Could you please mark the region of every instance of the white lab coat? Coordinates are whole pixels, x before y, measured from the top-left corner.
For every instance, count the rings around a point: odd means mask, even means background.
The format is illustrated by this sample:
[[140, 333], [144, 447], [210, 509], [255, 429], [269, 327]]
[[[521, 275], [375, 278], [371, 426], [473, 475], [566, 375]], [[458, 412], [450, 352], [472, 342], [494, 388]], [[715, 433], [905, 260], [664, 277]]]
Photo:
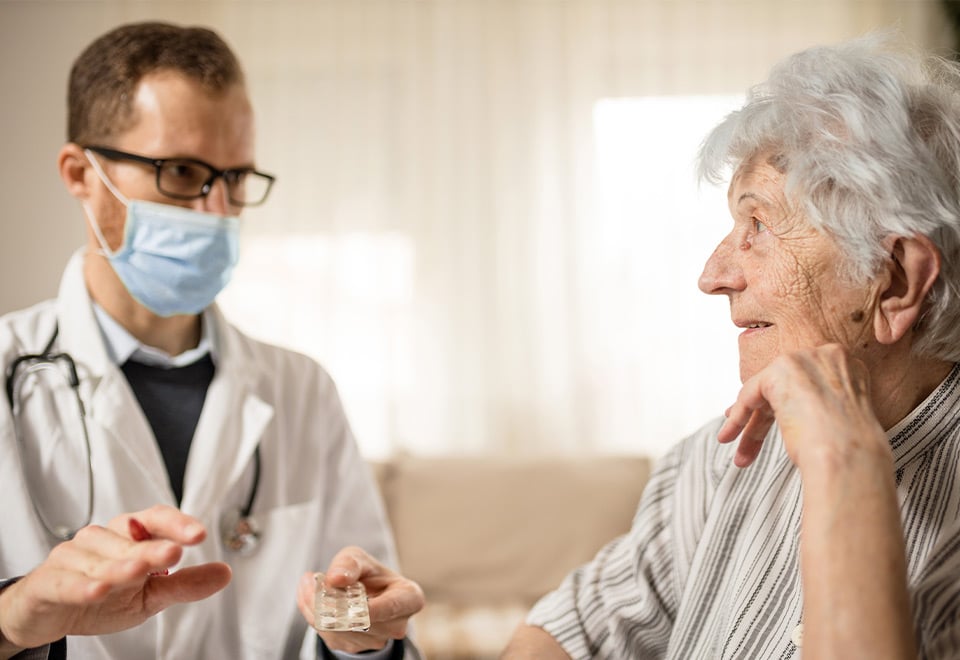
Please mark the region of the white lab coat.
[[[296, 607], [296, 586], [303, 571], [324, 570], [334, 554], [345, 545], [358, 545], [392, 566], [397, 566], [390, 531], [369, 470], [359, 454], [331, 378], [316, 362], [302, 355], [250, 339], [228, 324], [214, 307], [217, 353], [216, 372], [207, 394], [186, 465], [181, 510], [200, 519], [210, 531], [203, 544], [186, 549], [180, 566], [216, 560], [230, 563], [234, 575], [228, 588], [203, 602], [174, 606], [133, 629], [112, 635], [68, 638], [69, 658], [153, 658], [175, 660], [194, 658], [242, 658], [253, 659], [315, 657], [313, 636]], [[59, 323], [56, 347], [74, 357], [81, 380], [80, 391], [87, 413], [94, 477], [93, 524], [105, 524], [116, 515], [175, 501], [155, 438], [122, 372], [109, 360], [82, 277], [82, 254], [75, 254], [65, 270], [58, 298], [0, 318], [0, 352], [5, 370], [17, 355], [40, 352]], [[23, 477], [9, 405], [0, 403], [0, 577], [22, 576], [42, 561], [54, 544], [35, 516]], [[259, 443], [263, 467], [253, 515], [262, 532], [259, 548], [247, 558], [225, 551], [218, 528], [224, 514], [245, 504], [253, 478], [252, 456]], [[74, 498], [83, 503], [86, 492]]]

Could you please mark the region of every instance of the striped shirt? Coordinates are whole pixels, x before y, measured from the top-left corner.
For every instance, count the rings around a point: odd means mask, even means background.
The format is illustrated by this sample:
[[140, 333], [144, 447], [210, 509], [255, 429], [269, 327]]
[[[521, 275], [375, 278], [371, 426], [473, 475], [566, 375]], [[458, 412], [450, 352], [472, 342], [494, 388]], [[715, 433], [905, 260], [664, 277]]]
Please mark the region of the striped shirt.
[[[757, 460], [746, 470], [732, 465], [736, 442], [721, 446], [715, 439], [723, 419], [717, 419], [680, 443], [660, 462], [644, 492], [631, 530], [602, 549], [592, 561], [569, 574], [557, 590], [546, 595], [530, 611], [526, 622], [549, 632], [573, 658], [668, 658], [680, 660], [715, 658], [801, 658], [794, 640], [802, 617], [803, 598], [799, 567], [801, 512], [801, 476], [787, 456], [777, 428], [773, 427]], [[922, 658], [960, 658], [960, 366], [955, 366], [949, 376], [925, 401], [888, 432], [894, 456], [918, 649]]]

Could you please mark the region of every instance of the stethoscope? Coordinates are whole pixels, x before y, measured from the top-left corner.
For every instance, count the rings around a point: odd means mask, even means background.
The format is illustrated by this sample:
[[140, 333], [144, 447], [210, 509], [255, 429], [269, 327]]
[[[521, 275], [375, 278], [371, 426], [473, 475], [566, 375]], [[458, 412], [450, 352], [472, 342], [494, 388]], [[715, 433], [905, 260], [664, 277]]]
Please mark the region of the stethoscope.
[[260, 481], [261, 465], [260, 447], [258, 442], [254, 450], [254, 472], [252, 484], [246, 502], [241, 509], [231, 511], [221, 517], [220, 525], [221, 538], [226, 549], [241, 556], [248, 556], [256, 550], [260, 543], [261, 532], [252, 515], [253, 504], [257, 493]]
[[33, 508], [42, 525], [49, 534], [60, 541], [70, 540], [79, 530], [90, 523], [92, 516], [94, 490], [90, 445], [84, 406], [79, 394], [79, 382], [75, 362], [68, 353], [52, 353], [52, 347], [58, 333], [58, 326], [55, 326], [53, 334], [40, 354], [21, 354], [10, 363], [6, 375], [6, 393], [12, 411], [17, 448], [22, 465], [26, 465], [27, 449], [21, 425], [21, 392], [27, 376], [47, 370], [65, 376], [73, 393], [81, 423], [83, 442], [87, 466], [87, 491], [86, 512], [80, 525], [76, 527], [60, 524], [51, 523], [38, 504], [38, 498], [29, 475], [25, 474], [25, 481]]
[[[65, 377], [72, 391], [79, 417], [86, 463], [87, 488], [86, 509], [79, 526], [52, 523], [40, 508], [32, 479], [25, 475], [26, 485], [34, 511], [46, 532], [59, 541], [69, 541], [82, 528], [90, 524], [92, 517], [94, 494], [94, 483], [91, 452], [85, 410], [79, 391], [79, 380], [75, 362], [69, 353], [52, 351], [60, 327], [56, 324], [52, 335], [43, 350], [37, 354], [24, 354], [16, 357], [10, 364], [6, 373], [6, 393], [13, 415], [15, 435], [21, 462], [25, 461], [27, 450], [21, 425], [21, 391], [28, 376], [47, 370]], [[261, 471], [261, 456], [259, 444], [254, 449], [254, 470], [252, 484], [244, 505], [223, 515], [220, 521], [221, 538], [225, 549], [243, 556], [251, 555], [259, 545], [261, 533], [252, 516], [253, 506], [259, 486]]]

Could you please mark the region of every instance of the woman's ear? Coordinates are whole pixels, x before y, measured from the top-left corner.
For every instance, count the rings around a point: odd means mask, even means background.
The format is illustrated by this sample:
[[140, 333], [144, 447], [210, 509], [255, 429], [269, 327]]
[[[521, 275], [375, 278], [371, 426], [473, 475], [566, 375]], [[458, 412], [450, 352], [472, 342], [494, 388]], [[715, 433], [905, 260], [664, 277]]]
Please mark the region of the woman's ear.
[[889, 271], [885, 290], [881, 291], [875, 314], [874, 327], [877, 340], [881, 343], [892, 344], [903, 338], [920, 319], [925, 307], [926, 297], [940, 273], [941, 257], [939, 250], [925, 235], [915, 235], [910, 237], [892, 236], [887, 247], [891, 258], [885, 263]]
[[89, 185], [87, 179], [90, 168], [89, 160], [81, 147], [74, 143], [68, 142], [60, 150], [57, 161], [59, 173], [69, 193], [76, 198], [83, 200], [89, 196]]

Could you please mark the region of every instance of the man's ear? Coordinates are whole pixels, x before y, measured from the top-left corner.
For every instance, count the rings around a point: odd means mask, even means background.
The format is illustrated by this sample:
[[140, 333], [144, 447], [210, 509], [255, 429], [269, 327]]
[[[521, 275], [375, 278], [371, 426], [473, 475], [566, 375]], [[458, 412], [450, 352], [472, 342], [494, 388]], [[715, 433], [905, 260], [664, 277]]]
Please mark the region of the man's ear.
[[885, 289], [881, 291], [875, 314], [874, 327], [877, 340], [884, 344], [894, 344], [910, 331], [920, 319], [925, 307], [927, 295], [940, 273], [941, 257], [939, 250], [925, 235], [916, 235], [908, 237], [896, 236], [889, 239], [888, 251], [891, 257], [885, 266], [888, 270]]
[[60, 150], [57, 161], [59, 173], [69, 193], [76, 198], [82, 200], [86, 199], [90, 193], [88, 178], [91, 173], [91, 167], [88, 159], [83, 149], [75, 143], [68, 142]]

